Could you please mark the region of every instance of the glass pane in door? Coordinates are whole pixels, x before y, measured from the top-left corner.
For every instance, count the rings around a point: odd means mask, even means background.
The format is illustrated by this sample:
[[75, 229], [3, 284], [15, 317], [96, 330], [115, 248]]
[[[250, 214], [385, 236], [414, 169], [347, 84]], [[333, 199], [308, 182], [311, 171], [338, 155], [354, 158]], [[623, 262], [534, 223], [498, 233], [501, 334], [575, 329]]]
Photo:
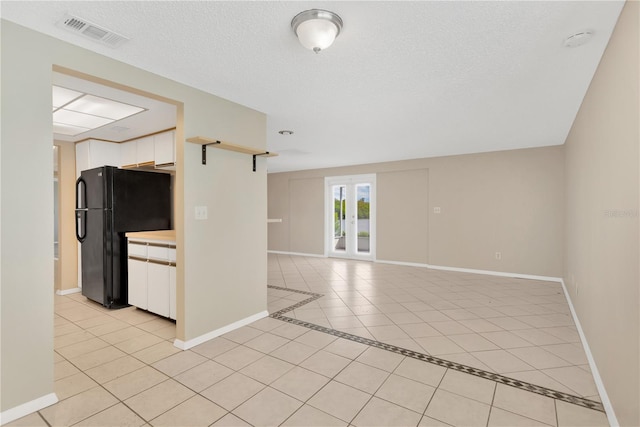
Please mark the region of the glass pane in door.
[[370, 253], [370, 202], [371, 184], [356, 184], [357, 210], [357, 253]]
[[346, 246], [345, 242], [346, 236], [346, 186], [342, 185], [333, 185], [334, 223], [333, 248], [337, 251], [346, 251]]

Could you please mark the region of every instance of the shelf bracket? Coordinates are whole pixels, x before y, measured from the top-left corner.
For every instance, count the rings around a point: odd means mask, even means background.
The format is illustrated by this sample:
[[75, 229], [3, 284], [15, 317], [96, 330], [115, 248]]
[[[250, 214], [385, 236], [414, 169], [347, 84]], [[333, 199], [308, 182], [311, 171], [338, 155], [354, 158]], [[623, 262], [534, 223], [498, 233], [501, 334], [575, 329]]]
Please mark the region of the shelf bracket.
[[256, 157], [259, 156], [269, 155], [271, 153], [267, 152], [263, 152], [265, 153], [259, 153], [251, 155], [253, 156], [253, 172], [256, 172]]
[[217, 140], [217, 141], [207, 144], [203, 144], [201, 149], [202, 157], [202, 165], [206, 165], [206, 157], [207, 157], [206, 153], [206, 149], [208, 145], [216, 145], [221, 143], [221, 141]]

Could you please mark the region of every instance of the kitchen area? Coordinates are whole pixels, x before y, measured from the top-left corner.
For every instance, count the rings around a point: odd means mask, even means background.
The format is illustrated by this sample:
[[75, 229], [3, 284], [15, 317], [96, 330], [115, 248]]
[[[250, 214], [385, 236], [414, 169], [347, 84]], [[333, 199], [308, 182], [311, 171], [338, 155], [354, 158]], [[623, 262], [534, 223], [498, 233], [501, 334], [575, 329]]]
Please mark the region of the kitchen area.
[[[260, 151], [266, 151], [267, 118], [265, 114], [189, 85], [43, 34], [3, 19], [2, 32], [3, 95], [2, 134], [2, 278], [2, 374], [0, 380], [3, 395], [1, 411], [5, 414], [27, 414], [58, 401], [54, 389], [55, 375], [54, 324], [60, 322], [54, 310], [57, 293], [106, 313], [106, 318], [135, 312], [135, 317], [155, 316], [162, 325], [171, 321], [136, 308], [108, 309], [82, 295], [78, 278], [78, 242], [76, 236], [76, 164], [85, 161], [80, 154], [76, 157], [76, 143], [87, 138], [86, 170], [106, 165], [122, 168], [121, 150], [109, 150], [129, 141], [175, 130], [175, 170], [155, 171], [171, 176], [173, 202], [170, 229], [175, 231], [176, 319], [165, 339], [168, 349], [185, 350], [267, 315], [267, 238], [267, 188], [266, 159], [258, 157], [254, 173], [251, 155], [208, 147], [207, 165], [202, 165], [202, 146], [186, 140], [200, 136], [228, 141]], [[146, 105], [64, 83], [59, 75], [87, 81], [170, 105], [169, 124], [153, 120], [142, 121], [146, 129], [133, 136], [124, 121], [109, 119], [99, 128], [121, 135], [115, 139], [100, 135], [74, 137], [55, 132], [52, 123], [52, 85], [146, 109]], [[55, 220], [52, 145], [58, 146], [59, 214]], [[54, 221], [58, 221], [58, 256], [54, 257]], [[113, 156], [111, 161], [100, 160], [102, 155]]]
[[[81, 292], [83, 296], [110, 309], [117, 309], [131, 305], [166, 318], [176, 320], [176, 274], [175, 185], [176, 147], [175, 141], [176, 107], [171, 104], [62, 73], [54, 73], [52, 90], [54, 131], [54, 163], [55, 207], [54, 221], [56, 292], [60, 295]], [[75, 219], [72, 228], [69, 221], [71, 217]], [[69, 233], [74, 232], [73, 245]]]

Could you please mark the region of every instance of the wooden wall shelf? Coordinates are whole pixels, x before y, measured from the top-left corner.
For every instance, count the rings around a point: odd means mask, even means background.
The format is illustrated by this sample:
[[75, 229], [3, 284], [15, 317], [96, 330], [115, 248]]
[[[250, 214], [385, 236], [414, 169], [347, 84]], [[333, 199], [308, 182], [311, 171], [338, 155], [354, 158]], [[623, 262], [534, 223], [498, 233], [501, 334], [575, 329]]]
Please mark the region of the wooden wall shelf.
[[253, 171], [256, 171], [256, 156], [267, 157], [273, 157], [279, 155], [276, 153], [257, 150], [253, 148], [209, 138], [200, 136], [189, 138], [185, 141], [202, 145], [202, 164], [206, 166], [206, 147], [211, 146], [215, 148], [237, 152], [253, 156]]

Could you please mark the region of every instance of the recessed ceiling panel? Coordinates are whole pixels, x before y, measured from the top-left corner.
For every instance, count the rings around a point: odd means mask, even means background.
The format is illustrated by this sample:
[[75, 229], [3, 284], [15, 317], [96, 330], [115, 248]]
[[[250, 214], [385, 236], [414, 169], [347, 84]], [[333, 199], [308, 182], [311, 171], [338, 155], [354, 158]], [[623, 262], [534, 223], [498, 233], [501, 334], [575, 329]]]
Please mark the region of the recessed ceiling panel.
[[107, 124], [112, 122], [114, 120], [96, 116], [62, 109], [53, 112], [53, 119], [54, 123], [64, 124], [91, 129], [106, 125]]
[[83, 95], [83, 93], [75, 91], [69, 89], [54, 85], [52, 88], [52, 102], [54, 109], [61, 107], [66, 104]]
[[76, 136], [92, 129], [63, 124], [54, 122], [53, 125], [53, 130], [55, 134], [70, 136]]
[[74, 101], [64, 107], [67, 110], [79, 112], [107, 118], [114, 120], [119, 120], [140, 112], [145, 109], [138, 107], [107, 99], [90, 95], [86, 95], [81, 98]]

